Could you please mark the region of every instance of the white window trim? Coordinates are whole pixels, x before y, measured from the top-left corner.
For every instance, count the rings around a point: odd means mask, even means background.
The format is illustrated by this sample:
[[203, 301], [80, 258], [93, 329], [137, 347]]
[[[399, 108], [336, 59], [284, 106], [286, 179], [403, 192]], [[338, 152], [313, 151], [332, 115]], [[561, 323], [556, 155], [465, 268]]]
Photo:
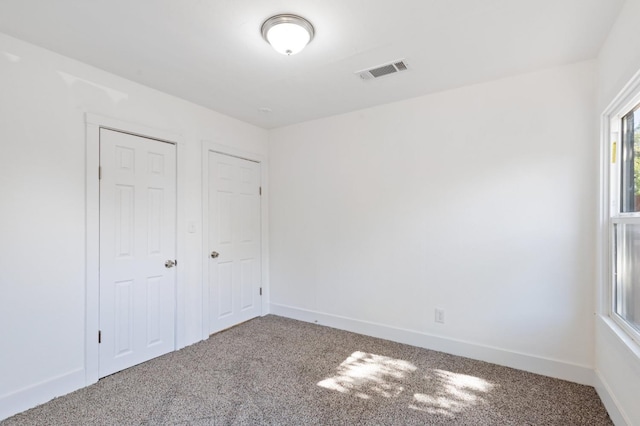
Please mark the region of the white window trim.
[[[621, 332], [629, 338], [623, 340], [633, 353], [640, 353], [640, 333], [632, 327], [613, 310], [614, 291], [614, 277], [612, 265], [614, 259], [613, 240], [612, 236], [615, 224], [633, 223], [640, 224], [640, 212], [632, 213], [619, 213], [620, 194], [612, 194], [610, 189], [619, 187], [620, 172], [621, 134], [616, 139], [612, 138], [612, 132], [617, 130], [613, 128], [612, 123], [618, 123], [624, 115], [640, 103], [640, 72], [639, 70], [604, 111], [601, 117], [601, 145], [600, 196], [599, 239], [598, 244], [599, 274], [599, 295], [598, 312], [608, 325], [617, 328], [616, 332], [618, 336]], [[616, 162], [612, 164], [613, 142], [617, 142]]]

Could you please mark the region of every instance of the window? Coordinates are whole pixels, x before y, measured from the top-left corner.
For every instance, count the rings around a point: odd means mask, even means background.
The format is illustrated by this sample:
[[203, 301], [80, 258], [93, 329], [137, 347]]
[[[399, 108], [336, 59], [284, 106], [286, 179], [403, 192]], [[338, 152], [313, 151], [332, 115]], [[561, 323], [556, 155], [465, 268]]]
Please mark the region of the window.
[[640, 210], [640, 104], [621, 119], [621, 182], [620, 188], [621, 192], [621, 212], [636, 212]]
[[610, 199], [610, 212], [611, 272], [611, 317], [636, 340], [640, 343], [640, 102], [630, 107], [620, 110], [620, 114], [614, 117], [610, 122], [611, 138]]

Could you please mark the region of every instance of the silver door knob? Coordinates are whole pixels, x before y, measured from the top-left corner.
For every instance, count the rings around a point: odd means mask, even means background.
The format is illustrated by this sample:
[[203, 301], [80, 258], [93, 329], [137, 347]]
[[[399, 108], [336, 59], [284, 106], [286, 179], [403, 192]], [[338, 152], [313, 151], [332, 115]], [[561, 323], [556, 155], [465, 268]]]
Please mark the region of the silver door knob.
[[176, 261], [172, 260], [167, 260], [165, 263], [165, 267], [167, 268], [171, 268], [175, 266], [177, 263]]
[[215, 251], [212, 251], [210, 255], [210, 257], [214, 259], [219, 257], [219, 253]]

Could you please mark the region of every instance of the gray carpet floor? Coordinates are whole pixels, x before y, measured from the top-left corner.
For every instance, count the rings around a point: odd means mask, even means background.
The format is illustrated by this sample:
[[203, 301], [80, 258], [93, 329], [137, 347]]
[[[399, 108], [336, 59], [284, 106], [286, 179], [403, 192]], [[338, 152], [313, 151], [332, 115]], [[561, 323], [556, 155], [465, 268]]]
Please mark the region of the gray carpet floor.
[[258, 318], [215, 335], [207, 340], [102, 379], [96, 384], [64, 396], [0, 422], [2, 426], [21, 425], [358, 425], [606, 425], [612, 424], [594, 388], [482, 362], [274, 316]]

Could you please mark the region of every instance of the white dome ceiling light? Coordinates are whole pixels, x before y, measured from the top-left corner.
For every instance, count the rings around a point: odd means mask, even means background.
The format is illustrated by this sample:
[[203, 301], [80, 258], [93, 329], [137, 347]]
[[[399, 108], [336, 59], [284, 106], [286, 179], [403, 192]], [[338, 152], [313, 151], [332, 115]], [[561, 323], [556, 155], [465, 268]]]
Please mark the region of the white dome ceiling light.
[[261, 32], [264, 39], [278, 52], [287, 55], [293, 55], [299, 52], [313, 39], [315, 31], [313, 25], [308, 21], [300, 16], [289, 14], [279, 14], [268, 19], [262, 24]]

